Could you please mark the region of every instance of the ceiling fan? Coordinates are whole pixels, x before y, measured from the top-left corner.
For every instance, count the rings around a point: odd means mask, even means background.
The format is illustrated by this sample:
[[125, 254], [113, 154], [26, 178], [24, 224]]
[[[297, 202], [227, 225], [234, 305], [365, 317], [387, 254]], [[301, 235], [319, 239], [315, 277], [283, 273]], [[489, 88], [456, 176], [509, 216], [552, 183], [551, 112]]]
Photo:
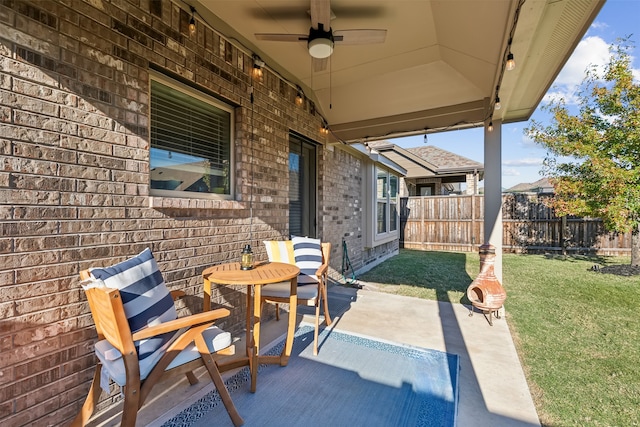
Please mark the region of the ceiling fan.
[[331, 25], [332, 13], [330, 7], [330, 0], [310, 0], [310, 6], [311, 26], [308, 34], [290, 34], [256, 33], [255, 36], [257, 40], [274, 41], [295, 42], [306, 41], [309, 53], [313, 59], [313, 66], [315, 71], [320, 71], [326, 68], [327, 58], [333, 53], [334, 45], [354, 45], [384, 43], [387, 30], [383, 29], [350, 29], [333, 31]]

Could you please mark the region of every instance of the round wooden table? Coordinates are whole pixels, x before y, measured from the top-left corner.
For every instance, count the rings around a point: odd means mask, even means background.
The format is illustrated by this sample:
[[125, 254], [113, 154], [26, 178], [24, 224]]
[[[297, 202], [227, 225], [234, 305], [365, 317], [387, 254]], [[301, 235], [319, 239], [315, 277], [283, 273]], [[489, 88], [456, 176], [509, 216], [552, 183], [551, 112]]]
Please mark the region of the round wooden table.
[[[246, 357], [241, 360], [226, 364], [221, 363], [221, 368], [225, 370], [241, 365], [246, 361], [249, 365], [251, 373], [251, 391], [255, 393], [258, 367], [260, 363], [287, 365], [292, 350], [296, 319], [297, 295], [297, 278], [300, 271], [298, 267], [292, 264], [273, 262], [256, 263], [252, 270], [241, 270], [239, 262], [213, 266], [203, 270], [204, 292], [204, 310], [211, 310], [211, 283], [221, 285], [246, 285]], [[260, 356], [260, 320], [262, 308], [261, 295], [262, 285], [290, 281], [292, 299], [290, 307], [287, 335], [285, 346], [280, 356]]]

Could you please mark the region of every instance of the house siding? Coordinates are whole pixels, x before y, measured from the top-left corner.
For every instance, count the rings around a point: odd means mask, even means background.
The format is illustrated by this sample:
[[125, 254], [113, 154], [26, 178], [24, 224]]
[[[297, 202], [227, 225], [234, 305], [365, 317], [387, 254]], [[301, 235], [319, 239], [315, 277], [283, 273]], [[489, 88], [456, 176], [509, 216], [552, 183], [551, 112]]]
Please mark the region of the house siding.
[[[0, 256], [0, 425], [66, 425], [77, 414], [88, 389], [95, 363], [93, 351], [96, 335], [86, 298], [79, 285], [78, 274], [84, 268], [113, 264], [151, 247], [169, 288], [185, 290], [188, 296], [178, 304], [180, 315], [202, 310], [202, 270], [211, 265], [238, 260], [241, 247], [251, 242], [259, 259], [266, 259], [261, 240], [288, 238], [288, 171], [289, 133], [293, 131], [319, 143], [318, 212], [320, 238], [332, 242], [332, 278], [340, 277], [343, 238], [348, 242], [352, 264], [356, 269], [381, 256], [362, 251], [362, 157], [340, 146], [329, 147], [320, 131], [321, 120], [308, 100], [302, 108], [295, 105], [295, 88], [267, 69], [263, 82], [251, 84], [252, 57], [199, 20], [196, 35], [189, 37], [187, 27], [190, 14], [177, 3], [166, 1], [98, 2], [86, 0], [34, 1], [2, 0], [0, 8]], [[184, 80], [235, 107], [235, 191], [232, 201], [155, 197], [149, 195], [149, 78], [150, 68]], [[212, 305], [230, 307], [232, 314], [219, 325], [237, 335], [244, 326], [244, 288], [222, 287], [214, 289]], [[114, 404], [120, 392], [113, 384], [110, 396], [103, 392], [98, 410]], [[253, 215], [250, 219], [249, 198], [253, 194]], [[253, 85], [254, 104], [249, 96]]]

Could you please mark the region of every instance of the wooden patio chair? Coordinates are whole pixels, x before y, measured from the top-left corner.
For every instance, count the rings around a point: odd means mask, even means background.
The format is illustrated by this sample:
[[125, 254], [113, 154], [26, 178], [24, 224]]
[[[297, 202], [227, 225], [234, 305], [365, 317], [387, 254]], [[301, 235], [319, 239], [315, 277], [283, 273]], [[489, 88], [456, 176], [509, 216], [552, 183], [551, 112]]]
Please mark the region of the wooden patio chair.
[[92, 414], [99, 397], [101, 386], [108, 390], [108, 377], [123, 388], [124, 402], [121, 426], [135, 426], [138, 411], [160, 379], [175, 375], [185, 374], [192, 385], [198, 381], [192, 370], [200, 366], [205, 366], [234, 425], [239, 427], [243, 422], [234, 405], [222, 379], [216, 360], [221, 355], [234, 354], [230, 334], [213, 325], [214, 321], [229, 315], [229, 309], [219, 309], [178, 318], [172, 294], [185, 294], [180, 291], [168, 292], [151, 250], [147, 249], [135, 257], [107, 268], [93, 268], [80, 273], [95, 324], [99, 340], [94, 347], [98, 360], [93, 380], [85, 402], [71, 425], [76, 426], [85, 425]]
[[[332, 321], [329, 312], [327, 294], [327, 283], [331, 244], [327, 242], [322, 243], [317, 239], [298, 237], [294, 237], [290, 241], [264, 241], [269, 261], [274, 262], [283, 262], [297, 265], [301, 269], [298, 277], [297, 298], [297, 305], [315, 306], [315, 325], [313, 354], [318, 355], [318, 343], [320, 306], [322, 303], [324, 314], [324, 319], [328, 327]], [[263, 285], [261, 297], [262, 302], [276, 303], [276, 319], [279, 320], [279, 303], [291, 304], [291, 294], [289, 282]]]

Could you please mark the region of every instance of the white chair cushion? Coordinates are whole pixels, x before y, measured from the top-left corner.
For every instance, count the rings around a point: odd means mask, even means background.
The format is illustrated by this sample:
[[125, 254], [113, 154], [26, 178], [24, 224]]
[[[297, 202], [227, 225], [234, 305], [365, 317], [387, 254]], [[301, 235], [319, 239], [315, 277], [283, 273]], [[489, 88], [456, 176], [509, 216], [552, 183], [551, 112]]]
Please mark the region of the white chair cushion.
[[[290, 296], [290, 282], [282, 282], [278, 283], [263, 285], [261, 295], [262, 297], [287, 298]], [[305, 300], [315, 299], [318, 295], [317, 278], [316, 283], [300, 286], [297, 287], [297, 294], [299, 299], [307, 299]]]
[[[126, 383], [126, 374], [121, 353], [105, 340], [100, 340], [95, 346], [96, 354], [111, 378], [118, 384], [123, 387]], [[203, 332], [204, 339], [211, 353], [222, 350], [230, 346], [232, 342], [231, 334], [222, 330], [215, 326], [211, 326]], [[140, 361], [140, 377], [142, 381], [146, 378], [173, 340], [165, 343], [158, 352]], [[194, 343], [191, 343], [168, 365], [167, 370], [184, 364], [201, 357]]]

